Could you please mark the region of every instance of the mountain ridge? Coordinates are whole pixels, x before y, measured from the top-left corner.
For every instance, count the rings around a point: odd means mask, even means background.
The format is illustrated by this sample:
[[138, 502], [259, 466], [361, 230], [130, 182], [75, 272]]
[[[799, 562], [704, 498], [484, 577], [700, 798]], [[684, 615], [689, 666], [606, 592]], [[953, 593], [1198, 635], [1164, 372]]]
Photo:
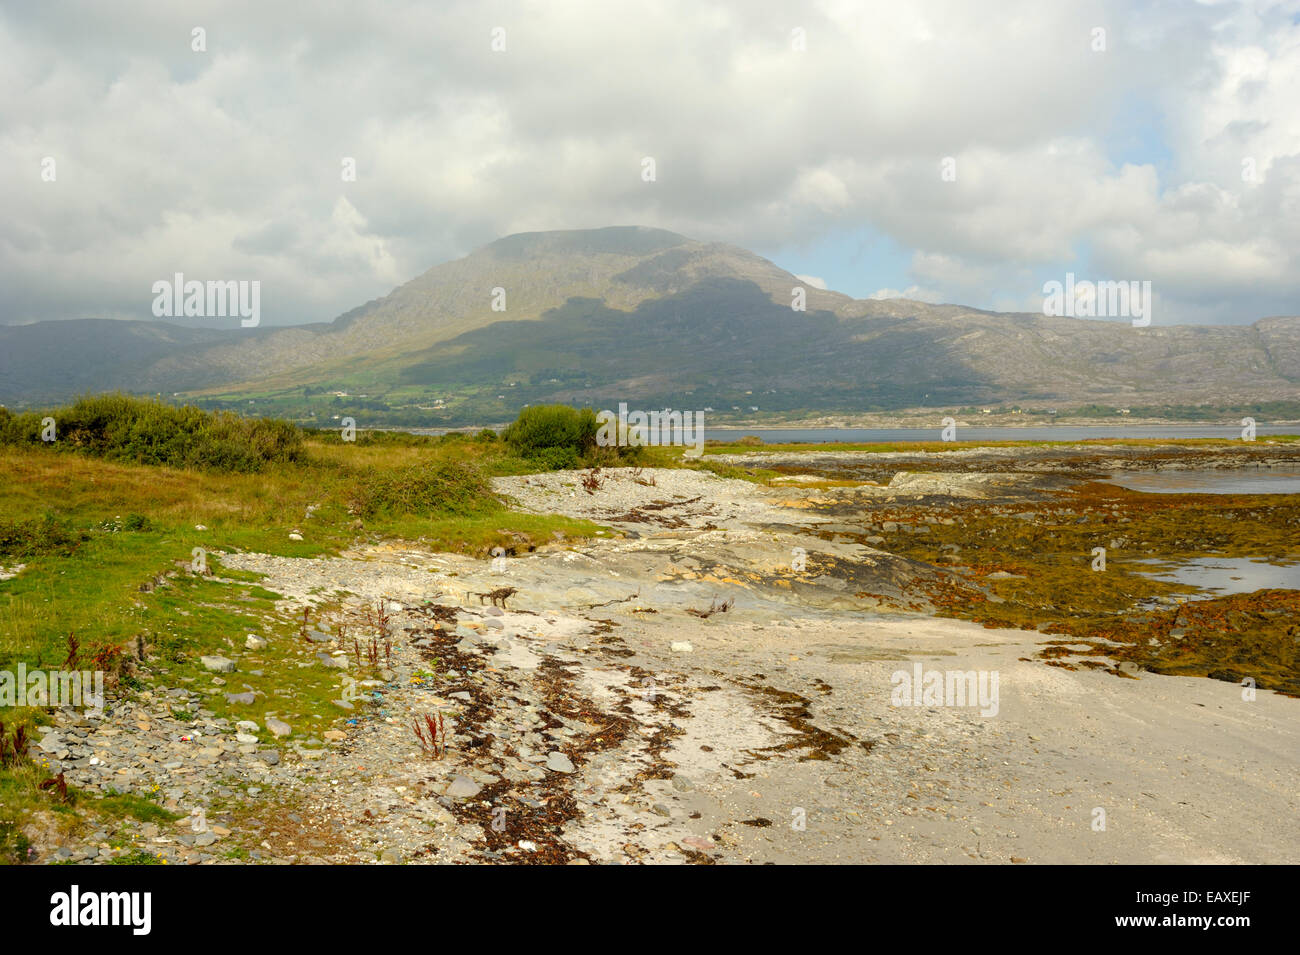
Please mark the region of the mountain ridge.
[[[841, 410], [1009, 401], [1194, 403], [1206, 394], [1228, 401], [1300, 398], [1300, 317], [1273, 315], [1246, 326], [1131, 326], [1127, 323], [992, 311], [899, 299], [860, 299], [814, 287], [746, 248], [638, 226], [614, 226], [598, 229], [519, 233], [502, 237], [459, 259], [433, 266], [404, 284], [325, 323], [222, 331], [169, 324], [85, 319], [0, 327], [0, 402], [27, 404], [98, 390], [180, 393], [201, 398], [308, 393], [315, 389], [354, 390], [507, 416], [524, 403], [546, 400], [588, 401], [606, 397], [682, 403], [688, 396], [732, 404], [760, 392], [782, 409]], [[794, 287], [805, 289], [806, 312], [791, 311]], [[504, 311], [493, 311], [494, 289], [504, 289]]]

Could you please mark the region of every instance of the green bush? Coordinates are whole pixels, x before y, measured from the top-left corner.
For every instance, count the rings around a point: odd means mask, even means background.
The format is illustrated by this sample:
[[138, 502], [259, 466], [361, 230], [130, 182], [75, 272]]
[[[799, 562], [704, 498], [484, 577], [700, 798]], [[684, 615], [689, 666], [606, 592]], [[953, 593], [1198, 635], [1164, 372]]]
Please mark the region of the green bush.
[[364, 469], [353, 483], [347, 495], [349, 511], [363, 518], [369, 518], [379, 514], [394, 516], [413, 514], [436, 516], [467, 516], [486, 513], [501, 506], [492, 494], [488, 479], [475, 468], [457, 461], [444, 460], [426, 462], [398, 469], [374, 467]]
[[288, 422], [270, 419], [246, 419], [229, 412], [210, 413], [191, 406], [176, 407], [156, 401], [114, 394], [81, 398], [70, 406], [49, 411], [0, 416], [0, 444], [41, 446], [42, 418], [53, 417], [56, 428], [56, 440], [47, 444], [55, 450], [75, 450], [113, 460], [224, 472], [257, 472], [270, 463], [299, 461], [303, 453], [303, 432]]
[[58, 519], [49, 511], [41, 517], [22, 520], [0, 519], [0, 557], [26, 559], [50, 555], [70, 555], [88, 536], [83, 532], [74, 530]]
[[520, 457], [535, 460], [553, 468], [574, 468], [580, 460], [596, 448], [597, 420], [595, 411], [591, 409], [577, 409], [563, 405], [538, 405], [523, 409], [515, 421], [504, 430], [501, 437]]

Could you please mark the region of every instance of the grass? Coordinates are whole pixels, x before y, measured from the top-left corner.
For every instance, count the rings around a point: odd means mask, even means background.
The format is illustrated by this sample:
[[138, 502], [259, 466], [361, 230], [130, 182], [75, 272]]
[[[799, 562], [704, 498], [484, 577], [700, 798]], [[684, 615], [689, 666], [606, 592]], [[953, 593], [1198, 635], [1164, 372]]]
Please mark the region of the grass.
[[[343, 672], [314, 665], [316, 649], [298, 638], [300, 616], [276, 608], [280, 596], [259, 585], [257, 575], [223, 568], [219, 552], [254, 551], [292, 557], [331, 556], [360, 541], [396, 538], [420, 542], [431, 549], [486, 557], [494, 546], [517, 554], [560, 539], [579, 539], [603, 532], [597, 524], [555, 516], [516, 513], [490, 492], [491, 476], [536, 472], [537, 464], [518, 457], [503, 442], [466, 436], [359, 435], [357, 442], [343, 442], [338, 432], [305, 433], [291, 460], [268, 455], [254, 471], [243, 468], [248, 457], [232, 454], [232, 468], [141, 463], [87, 444], [78, 450], [35, 442], [0, 443], [0, 566], [26, 565], [16, 577], [0, 582], [0, 669], [61, 667], [69, 653], [69, 633], [77, 640], [80, 668], [98, 657], [126, 688], [182, 684], [203, 694], [202, 706], [232, 720], [251, 719], [264, 727], [268, 712], [293, 725], [296, 739], [322, 731], [344, 714], [331, 701], [341, 696]], [[171, 813], [139, 794], [95, 799], [74, 792], [71, 805], [60, 804], [37, 787], [49, 774], [38, 764], [0, 771], [0, 859], [22, 862], [21, 820], [50, 814], [113, 822], [127, 817], [166, 822]], [[198, 663], [206, 653], [235, 658], [238, 668], [223, 688]], [[12, 727], [49, 721], [43, 710], [0, 709], [0, 719]], [[145, 668], [130, 667], [121, 649], [139, 638], [148, 649]], [[224, 693], [243, 691], [245, 683], [259, 693], [252, 705], [227, 704]], [[191, 567], [196, 547], [203, 550], [211, 575], [195, 574]], [[243, 649], [249, 632], [269, 641], [260, 652]]]
[[180, 818], [180, 814], [169, 811], [150, 799], [132, 794], [121, 794], [101, 798], [94, 803], [94, 808], [101, 814], [109, 818], [122, 819], [131, 818], [146, 823], [154, 823], [161, 826], [169, 824]]

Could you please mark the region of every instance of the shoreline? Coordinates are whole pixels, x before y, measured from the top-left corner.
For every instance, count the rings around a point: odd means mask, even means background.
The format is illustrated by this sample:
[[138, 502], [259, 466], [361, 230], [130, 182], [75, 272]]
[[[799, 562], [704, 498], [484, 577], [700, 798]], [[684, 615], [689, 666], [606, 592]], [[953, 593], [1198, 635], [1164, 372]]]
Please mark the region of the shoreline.
[[[591, 494], [574, 471], [494, 478], [494, 487], [527, 511], [585, 517], [615, 530], [618, 537], [556, 541], [491, 562], [391, 541], [359, 546], [334, 558], [290, 558], [247, 552], [222, 554], [221, 567], [257, 575], [288, 620], [314, 606], [321, 639], [294, 650], [309, 667], [320, 657], [346, 660], [337, 687], [354, 678], [362, 691], [321, 738], [293, 733], [273, 745], [228, 742], [233, 724], [201, 715], [208, 688], [196, 683], [180, 691], [197, 708], [197, 723], [179, 723], [141, 703], [126, 704], [100, 724], [57, 726], [47, 750], [66, 744], [78, 728], [106, 746], [106, 771], [169, 784], [168, 804], [178, 811], [213, 792], [212, 768], [179, 778], [131, 754], [157, 751], [152, 740], [201, 726], [213, 766], [250, 792], [217, 816], [221, 846], [246, 855], [216, 859], [186, 829], [148, 837], [175, 862], [646, 863], [1292, 863], [1300, 858], [1300, 837], [1275, 824], [1300, 809], [1292, 781], [1300, 742], [1300, 700], [1260, 688], [1249, 701], [1234, 681], [1148, 672], [1115, 659], [1105, 666], [1078, 666], [1044, 653], [1051, 635], [935, 615], [930, 589], [950, 571], [891, 549], [890, 532], [869, 545], [829, 501], [907, 498], [912, 505], [1012, 494], [1050, 501], [1053, 475], [935, 475], [939, 484], [870, 488], [771, 486], [685, 469], [609, 469]], [[997, 675], [996, 714], [968, 705], [895, 705], [897, 677], [922, 670]], [[421, 753], [410, 724], [430, 713], [443, 718], [449, 751], [438, 760]], [[381, 632], [391, 639], [394, 654], [375, 669], [350, 651]], [[258, 665], [255, 652], [234, 651], [233, 685]], [[78, 786], [114, 778], [82, 768]], [[382, 625], [368, 614], [377, 600], [389, 609]], [[1098, 647], [1078, 646], [1094, 662]]]

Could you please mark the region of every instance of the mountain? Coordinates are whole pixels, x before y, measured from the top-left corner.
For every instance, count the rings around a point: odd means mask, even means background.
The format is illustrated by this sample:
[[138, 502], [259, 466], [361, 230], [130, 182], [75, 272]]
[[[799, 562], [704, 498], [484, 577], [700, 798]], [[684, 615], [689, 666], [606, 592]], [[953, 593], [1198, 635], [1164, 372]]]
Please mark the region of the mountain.
[[[0, 328], [0, 402], [15, 405], [54, 401], [85, 391], [180, 392], [212, 403], [249, 404], [306, 417], [362, 411], [424, 415], [430, 424], [504, 420], [525, 403], [560, 401], [609, 407], [621, 400], [647, 407], [839, 411], [1000, 403], [1165, 405], [1294, 399], [1300, 397], [1300, 317], [1269, 318], [1247, 326], [1165, 326], [993, 312], [903, 300], [862, 300], [810, 287], [772, 263], [743, 249], [638, 226], [511, 235], [453, 262], [438, 265], [390, 293], [324, 325], [208, 331], [161, 322], [61, 321]], [[806, 311], [791, 310], [792, 288], [806, 288]], [[493, 311], [494, 289], [504, 289], [504, 311]]]

